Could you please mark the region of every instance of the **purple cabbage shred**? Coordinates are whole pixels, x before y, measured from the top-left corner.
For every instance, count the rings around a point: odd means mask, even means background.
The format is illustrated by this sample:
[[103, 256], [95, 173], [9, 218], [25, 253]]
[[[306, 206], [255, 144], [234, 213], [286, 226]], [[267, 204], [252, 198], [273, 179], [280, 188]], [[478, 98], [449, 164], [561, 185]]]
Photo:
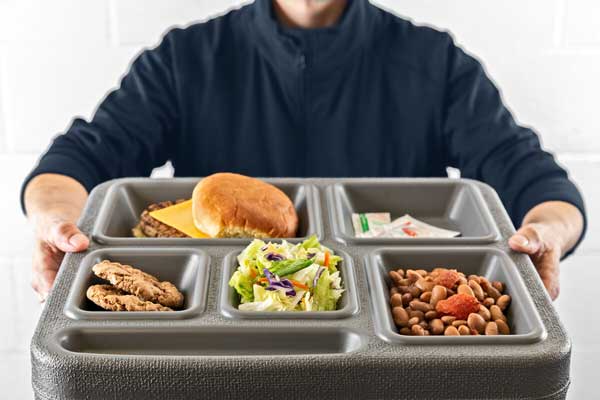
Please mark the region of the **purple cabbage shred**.
[[264, 268], [263, 271], [266, 277], [269, 282], [269, 286], [264, 289], [272, 291], [283, 289], [286, 295], [290, 297], [296, 296], [296, 292], [293, 287], [293, 284], [287, 279], [280, 279], [277, 277], [266, 268]]
[[264, 257], [269, 261], [280, 261], [285, 260], [285, 257], [283, 255], [275, 253], [269, 253]]
[[313, 280], [313, 288], [316, 287], [317, 284], [319, 279], [322, 274], [322, 273], [327, 269], [321, 266], [317, 271]]

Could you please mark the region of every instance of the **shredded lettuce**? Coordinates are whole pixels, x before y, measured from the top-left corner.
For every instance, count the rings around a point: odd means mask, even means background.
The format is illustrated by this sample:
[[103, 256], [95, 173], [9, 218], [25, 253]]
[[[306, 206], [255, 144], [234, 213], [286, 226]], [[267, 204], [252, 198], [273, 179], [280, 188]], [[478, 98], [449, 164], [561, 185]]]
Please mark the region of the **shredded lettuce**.
[[314, 303], [317, 311], [331, 311], [335, 310], [339, 298], [341, 297], [342, 291], [334, 288], [334, 283], [337, 283], [338, 276], [335, 276], [338, 272], [331, 274], [326, 269], [318, 279], [316, 287], [314, 289]]
[[335, 255], [331, 254], [333, 255], [330, 255], [329, 265], [329, 269], [335, 271], [337, 271], [337, 265], [342, 261], [342, 257]]
[[266, 244], [262, 240], [256, 239], [250, 243], [238, 257], [238, 261], [242, 264], [246, 261], [255, 260], [257, 255], [260, 251], [260, 249]]
[[247, 275], [238, 270], [234, 273], [229, 282], [229, 285], [234, 288], [241, 297], [240, 301], [243, 303], [251, 302], [254, 300], [253, 289], [253, 280]]
[[308, 249], [315, 248], [320, 248], [320, 244], [316, 235], [313, 235], [301, 243], [301, 247], [308, 250]]
[[[337, 304], [344, 291], [340, 274], [337, 268], [342, 259], [330, 249], [320, 244], [317, 236], [313, 236], [298, 244], [294, 244], [284, 241], [280, 243], [269, 243], [256, 239], [247, 246], [238, 257], [238, 267], [228, 283], [240, 297], [239, 309], [243, 311], [332, 311], [337, 309]], [[289, 285], [291, 281], [294, 290], [279, 289], [278, 285], [272, 284], [273, 279]], [[265, 278], [265, 273], [269, 275], [269, 279]]]
[[252, 302], [240, 304], [237, 309], [244, 311], [283, 311], [287, 310], [287, 304], [281, 296], [279, 291], [268, 291], [260, 285], [254, 285], [254, 301]]

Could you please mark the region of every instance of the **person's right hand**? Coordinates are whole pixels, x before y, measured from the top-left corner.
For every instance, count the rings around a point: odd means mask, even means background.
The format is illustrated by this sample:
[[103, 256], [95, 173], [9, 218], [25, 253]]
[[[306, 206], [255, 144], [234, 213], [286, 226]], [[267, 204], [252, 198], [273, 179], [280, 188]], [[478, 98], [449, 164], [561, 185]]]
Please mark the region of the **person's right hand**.
[[28, 219], [34, 228], [35, 236], [35, 241], [33, 253], [33, 270], [31, 286], [38, 294], [41, 302], [45, 301], [53, 285], [65, 252], [76, 252], [86, 250], [89, 245], [89, 240], [77, 227], [74, 222], [78, 220], [87, 198], [87, 191], [78, 181], [68, 176], [48, 173], [35, 176], [27, 185], [24, 192], [24, 204]]
[[35, 246], [33, 254], [33, 269], [31, 286], [36, 291], [41, 302], [45, 301], [53, 285], [61, 263], [66, 252], [77, 252], [86, 250], [89, 245], [89, 239], [79, 230], [75, 224], [61, 219], [53, 218], [42, 220], [38, 220], [35, 227], [36, 235]]

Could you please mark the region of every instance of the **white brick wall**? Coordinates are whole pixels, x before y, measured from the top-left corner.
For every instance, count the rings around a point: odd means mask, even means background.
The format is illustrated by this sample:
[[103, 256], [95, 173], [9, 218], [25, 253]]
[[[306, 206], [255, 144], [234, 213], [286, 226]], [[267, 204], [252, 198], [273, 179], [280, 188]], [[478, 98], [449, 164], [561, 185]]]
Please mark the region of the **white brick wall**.
[[[5, 100], [1, 91], [0, 94], [0, 154], [5, 153], [7, 149], [6, 150], [7, 131], [6, 133], [5, 123], [6, 119], [4, 116], [4, 106]], [[0, 89], [5, 86], [4, 81], [5, 69], [5, 62], [4, 58], [0, 58]], [[0, 43], [0, 54], [4, 53], [3, 52], [3, 45], [4, 44]]]
[[600, 46], [600, 31], [598, 28], [598, 18], [600, 15], [600, 2], [593, 0], [569, 0], [569, 6], [565, 7], [567, 0], [561, 0], [564, 13], [564, 21], [565, 25], [563, 41], [566, 45], [577, 47], [589, 46], [593, 48]]
[[[111, 16], [111, 34], [116, 44], [123, 45], [132, 45], [137, 46], [147, 44], [149, 40], [157, 40], [164, 31], [167, 26], [186, 24], [190, 22], [203, 21], [213, 16], [222, 14], [231, 8], [238, 6], [242, 1], [230, 0], [207, 1], [189, 0], [143, 0], [143, 7], [140, 7], [141, 2], [137, 0], [109, 0]], [[152, 9], [149, 14], [146, 9]]]

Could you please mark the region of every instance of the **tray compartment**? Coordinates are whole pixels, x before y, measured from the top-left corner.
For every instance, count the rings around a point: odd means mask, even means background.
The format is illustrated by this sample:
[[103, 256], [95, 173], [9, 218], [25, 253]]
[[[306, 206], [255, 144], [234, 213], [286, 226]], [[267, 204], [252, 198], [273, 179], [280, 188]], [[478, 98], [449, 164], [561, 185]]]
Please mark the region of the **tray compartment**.
[[[407, 180], [350, 182], [334, 184], [328, 188], [328, 196], [333, 234], [340, 243], [357, 245], [366, 244], [471, 244], [492, 243], [499, 239], [499, 231], [489, 210], [479, 190], [471, 181], [450, 179], [405, 179]], [[438, 227], [462, 232], [461, 236], [454, 238], [355, 238], [351, 217], [353, 213], [366, 213], [368, 212], [391, 212], [392, 220], [406, 214]]]
[[[241, 238], [223, 239], [165, 238], [136, 238], [131, 235], [131, 229], [138, 223], [141, 212], [150, 204], [168, 200], [189, 199], [195, 186], [200, 180], [195, 178], [173, 179], [166, 180], [160, 179], [143, 179], [128, 178], [115, 181], [109, 189], [103, 202], [93, 229], [92, 236], [99, 243], [106, 245], [133, 245], [137, 246], [148, 245], [198, 245], [202, 244], [219, 245], [233, 245], [247, 243], [248, 239]], [[275, 179], [263, 179], [279, 188], [291, 199], [295, 206], [299, 217], [298, 237], [288, 239], [294, 241], [301, 240], [313, 234], [322, 237], [321, 213], [319, 208], [318, 191], [310, 184], [296, 183]]]
[[200, 329], [181, 328], [177, 329], [167, 328], [160, 329], [156, 328], [141, 329], [129, 328], [71, 328], [58, 333], [57, 342], [62, 349], [75, 353], [148, 356], [232, 356], [239, 357], [307, 355], [316, 355], [350, 353], [357, 350], [363, 346], [363, 339], [359, 334], [351, 330], [340, 328], [242, 328], [209, 327]]
[[[534, 304], [515, 264], [507, 254], [494, 248], [446, 247], [407, 247], [405, 248], [388, 248], [376, 250], [367, 256], [367, 276], [376, 333], [384, 341], [395, 344], [522, 344], [533, 343], [544, 339], [547, 333]], [[512, 335], [488, 336], [465, 336], [457, 337], [435, 336], [422, 337], [399, 335], [392, 318], [389, 302], [389, 289], [391, 281], [388, 275], [389, 270], [400, 268], [423, 269], [430, 271], [436, 267], [454, 268], [468, 275], [473, 274], [484, 276], [490, 280], [499, 280], [506, 284], [506, 291], [513, 299], [506, 315], [511, 327]]]
[[[206, 303], [209, 273], [209, 260], [205, 253], [199, 250], [184, 248], [157, 249], [137, 248], [104, 248], [90, 253], [82, 260], [65, 305], [65, 314], [71, 318], [82, 320], [102, 320], [113, 319], [126, 320], [149, 319], [179, 319], [190, 318], [198, 315], [204, 311]], [[90, 285], [108, 283], [93, 274], [92, 267], [97, 263], [106, 259], [124, 264], [131, 265], [155, 276], [160, 280], [171, 281], [184, 295], [184, 304], [181, 310], [177, 310], [173, 312], [119, 312], [105, 311], [86, 298], [85, 292]]]
[[359, 310], [355, 271], [353, 261], [351, 256], [345, 252], [336, 249], [332, 249], [335, 253], [343, 257], [343, 261], [339, 265], [340, 274], [345, 290], [338, 304], [340, 308], [335, 311], [293, 312], [257, 312], [241, 311], [236, 308], [239, 304], [239, 299], [234, 289], [229, 286], [228, 282], [238, 266], [237, 257], [242, 251], [241, 249], [227, 255], [224, 259], [220, 291], [220, 302], [219, 307], [222, 315], [230, 318], [239, 319], [339, 319], [353, 317]]

